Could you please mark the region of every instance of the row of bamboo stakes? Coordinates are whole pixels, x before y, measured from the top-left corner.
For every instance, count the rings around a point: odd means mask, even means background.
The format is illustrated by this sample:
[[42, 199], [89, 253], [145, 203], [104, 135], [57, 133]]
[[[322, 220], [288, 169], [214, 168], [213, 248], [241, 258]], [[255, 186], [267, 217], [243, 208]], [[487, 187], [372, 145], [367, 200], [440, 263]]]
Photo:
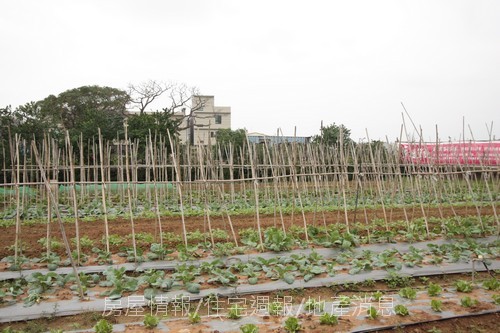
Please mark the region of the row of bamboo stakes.
[[[383, 211], [385, 227], [389, 231], [389, 219], [385, 201], [403, 201], [407, 192], [416, 200], [415, 204], [420, 207], [428, 235], [429, 229], [426, 207], [430, 200], [436, 201], [442, 218], [442, 205], [449, 205], [453, 211], [453, 197], [467, 190], [484, 231], [480, 208], [487, 200], [491, 205], [498, 230], [500, 226], [496, 209], [498, 192], [500, 188], [498, 163], [492, 166], [480, 164], [474, 167], [457, 164], [424, 166], [401, 161], [401, 144], [387, 142], [374, 145], [370, 141], [358, 144], [345, 140], [341, 132], [339, 145], [331, 146], [320, 144], [271, 144], [265, 140], [260, 144], [251, 144], [248, 139], [243, 146], [186, 146], [176, 143], [170, 135], [150, 135], [145, 142], [129, 141], [126, 124], [124, 138], [113, 142], [104, 142], [99, 132], [97, 137], [84, 143], [82, 136], [77, 147], [72, 146], [68, 132], [62, 145], [48, 135], [40, 142], [30, 141], [17, 135], [11, 138], [8, 152], [3, 146], [2, 188], [16, 190], [3, 195], [4, 206], [14, 205], [16, 209], [15, 258], [18, 259], [22, 220], [20, 212], [31, 204], [47, 203], [47, 254], [50, 254], [51, 220], [56, 215], [68, 256], [72, 260], [71, 252], [59, 210], [59, 204], [71, 204], [74, 214], [77, 261], [72, 263], [75, 270], [81, 255], [78, 207], [93, 199], [101, 202], [107, 251], [110, 252], [107, 205], [117, 203], [128, 207], [134, 255], [137, 256], [133, 208], [141, 198], [140, 186], [145, 185], [145, 200], [152, 203], [159, 234], [162, 233], [161, 208], [164, 203], [176, 203], [180, 212], [184, 245], [188, 245], [185, 217], [185, 205], [191, 206], [202, 203], [210, 241], [214, 244], [210, 214], [219, 213], [226, 218], [234, 241], [238, 246], [237, 233], [231, 221], [230, 206], [242, 199], [254, 207], [255, 221], [261, 247], [263, 242], [259, 211], [262, 200], [273, 203], [277, 224], [287, 233], [282, 208], [288, 200], [292, 202], [292, 223], [296, 212], [300, 212], [306, 241], [309, 240], [304, 200], [313, 201], [325, 221], [325, 211], [320, 209], [337, 201], [339, 213], [343, 211], [346, 230], [350, 231], [349, 199], [356, 194], [356, 207], [360, 193], [363, 202], [370, 199], [378, 204]], [[24, 192], [27, 187], [38, 189], [35, 196], [29, 196]], [[408, 206], [402, 204], [407, 225], [411, 224], [407, 211]], [[212, 212], [211, 203], [219, 203], [220, 212]], [[65, 185], [70, 191], [60, 193], [58, 185]], [[111, 185], [118, 185], [117, 199], [113, 194]], [[365, 222], [369, 223], [365, 203], [363, 207]], [[436, 146], [440, 142], [436, 131]], [[161, 235], [158, 242], [163, 245]]]

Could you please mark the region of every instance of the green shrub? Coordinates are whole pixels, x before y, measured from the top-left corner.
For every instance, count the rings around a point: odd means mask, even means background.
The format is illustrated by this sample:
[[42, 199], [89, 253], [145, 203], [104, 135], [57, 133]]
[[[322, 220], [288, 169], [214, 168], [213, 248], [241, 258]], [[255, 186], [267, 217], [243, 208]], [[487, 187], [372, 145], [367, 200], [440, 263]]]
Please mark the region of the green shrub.
[[411, 300], [416, 299], [416, 291], [410, 287], [404, 287], [406, 288], [402, 288], [399, 292], [399, 295], [404, 298], [410, 299]]
[[499, 289], [500, 288], [500, 284], [499, 280], [493, 277], [483, 282], [483, 286], [485, 289], [495, 291]]
[[339, 307], [343, 308], [345, 307], [349, 307], [351, 303], [351, 300], [349, 296], [340, 296], [339, 301]]
[[376, 308], [372, 306], [370, 306], [367, 310], [367, 316], [371, 319], [376, 319], [378, 316], [378, 312]]
[[472, 298], [468, 296], [464, 296], [466, 297], [461, 298], [460, 302], [463, 307], [473, 307], [477, 305], [479, 303], [478, 300]]
[[257, 333], [258, 331], [258, 327], [254, 324], [247, 324], [240, 326], [240, 329], [242, 333]]
[[384, 294], [380, 291], [376, 291], [376, 292], [372, 294], [373, 299], [378, 302], [379, 302], [381, 298], [382, 298]]
[[197, 313], [199, 312], [192, 312], [188, 314], [188, 318], [190, 322], [190, 323], [195, 324], [200, 322], [201, 320], [201, 316]]
[[401, 316], [405, 316], [409, 315], [409, 312], [406, 306], [399, 304], [394, 307], [394, 309], [396, 314]]
[[412, 285], [415, 281], [412, 277], [408, 276], [402, 276], [394, 272], [391, 272], [388, 278], [385, 279], [386, 282], [388, 287], [392, 289], [400, 287], [408, 287]]
[[[81, 248], [92, 248], [94, 244], [94, 241], [87, 236], [86, 235], [80, 238], [80, 244]], [[72, 243], [76, 245], [76, 238], [73, 238], [71, 239]]]
[[472, 292], [473, 287], [471, 283], [467, 281], [461, 280], [459, 280], [455, 282], [455, 286], [457, 290], [457, 291], [461, 292], [468, 293]]
[[432, 300], [431, 301], [431, 307], [433, 311], [437, 312], [441, 312], [442, 310], [442, 301], [434, 299]]
[[264, 246], [269, 250], [277, 252], [290, 250], [293, 245], [293, 240], [290, 236], [285, 234], [282, 230], [274, 227], [270, 227], [265, 230], [264, 235]]
[[293, 333], [297, 332], [302, 329], [301, 328], [300, 324], [298, 319], [294, 317], [289, 317], [285, 322], [284, 329], [285, 327], [285, 330], [291, 333]]
[[241, 312], [242, 308], [239, 307], [238, 304], [234, 304], [229, 308], [228, 317], [230, 319], [237, 319], [241, 318]]
[[113, 325], [109, 323], [106, 319], [102, 319], [98, 321], [94, 327], [96, 333], [111, 333], [113, 330]]
[[325, 313], [320, 316], [320, 324], [323, 325], [334, 325], [338, 324], [338, 320], [337, 316], [327, 313]]
[[143, 322], [146, 328], [151, 329], [155, 328], [159, 324], [160, 320], [159, 318], [155, 316], [150, 314], [146, 314]]
[[442, 288], [438, 284], [430, 283], [427, 288], [428, 295], [431, 296], [435, 296], [439, 295], [442, 291]]
[[308, 311], [315, 311], [322, 312], [324, 309], [325, 302], [323, 301], [316, 301], [313, 297], [311, 300], [311, 298], [307, 300], [305, 304], [305, 309]]
[[273, 316], [276, 316], [280, 315], [283, 311], [283, 304], [280, 302], [272, 302], [269, 306], [269, 314]]
[[[50, 247], [52, 250], [56, 250], [61, 248], [63, 247], [63, 243], [57, 239], [51, 238], [50, 241]], [[40, 244], [45, 248], [47, 247], [47, 238], [45, 237], [41, 238], [36, 242]]]

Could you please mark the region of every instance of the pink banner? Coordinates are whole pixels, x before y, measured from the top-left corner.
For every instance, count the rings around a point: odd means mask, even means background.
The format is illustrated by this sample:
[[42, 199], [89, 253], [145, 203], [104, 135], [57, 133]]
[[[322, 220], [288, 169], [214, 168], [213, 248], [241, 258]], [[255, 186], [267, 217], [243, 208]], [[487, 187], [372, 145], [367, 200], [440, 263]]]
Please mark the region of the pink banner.
[[402, 143], [401, 146], [401, 159], [403, 163], [410, 163], [420, 165], [476, 165], [493, 166], [500, 165], [500, 141], [494, 141], [492, 142], [481, 142], [477, 143], [473, 142], [457, 143]]

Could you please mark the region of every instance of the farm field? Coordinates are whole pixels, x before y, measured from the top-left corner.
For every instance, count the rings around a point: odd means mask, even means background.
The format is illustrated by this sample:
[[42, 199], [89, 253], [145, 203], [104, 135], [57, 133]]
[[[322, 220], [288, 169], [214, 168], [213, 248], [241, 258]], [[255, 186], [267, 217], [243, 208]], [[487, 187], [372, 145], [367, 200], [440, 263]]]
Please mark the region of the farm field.
[[[472, 323], [485, 332], [495, 324], [500, 308], [500, 246], [499, 233], [500, 185], [497, 166], [428, 165], [402, 164], [397, 150], [384, 150], [381, 145], [372, 151], [353, 146], [338, 150], [317, 146], [280, 146], [254, 145], [241, 155], [239, 165], [201, 146], [191, 153], [172, 148], [173, 154], [160, 155], [166, 147], [146, 150], [145, 163], [138, 162], [137, 149], [124, 147], [131, 154], [113, 160], [118, 162], [78, 167], [59, 155], [57, 164], [48, 154], [44, 160], [37, 156], [37, 168], [18, 163], [12, 168], [11, 181], [3, 185], [0, 227], [0, 328], [6, 331], [94, 331], [245, 332], [313, 332], [326, 331], [365, 332], [403, 327], [404, 331], [460, 331]], [[59, 178], [48, 181], [47, 173], [55, 173]]]
[[[326, 212], [326, 228], [323, 220], [318, 217], [318, 213], [305, 213], [307, 221], [317, 220], [315, 224], [310, 224], [309, 230], [317, 233], [307, 244], [304, 239], [304, 234], [297, 225], [297, 215], [292, 226], [290, 215], [285, 216], [287, 234], [290, 240], [278, 238], [275, 242], [270, 237], [263, 252], [257, 249], [257, 236], [255, 232], [255, 216], [235, 216], [232, 220], [234, 229], [241, 230], [237, 237], [238, 247], [231, 245], [227, 224], [221, 217], [214, 217], [212, 224], [216, 234], [215, 243], [217, 247], [215, 251], [210, 245], [208, 232], [198, 229], [203, 223], [204, 217], [187, 217], [185, 222], [188, 233], [190, 252], [177, 251], [182, 245], [181, 233], [182, 229], [178, 217], [164, 217], [164, 241], [165, 257], [156, 257], [158, 251], [151, 251], [151, 245], [156, 244], [154, 236], [157, 232], [154, 219], [137, 219], [135, 223], [138, 239], [138, 247], [144, 258], [142, 264], [138, 266], [134, 263], [131, 270], [123, 275], [139, 280], [147, 274], [156, 282], [139, 281], [130, 288], [119, 292], [123, 300], [133, 295], [145, 295], [147, 290], [158, 281], [167, 282], [163, 286], [157, 284], [152, 289], [156, 291], [153, 297], [158, 297], [163, 293], [175, 290], [194, 298], [200, 295], [206, 295], [204, 299], [208, 299], [214, 288], [230, 289], [231, 293], [224, 299], [226, 303], [233, 296], [234, 286], [263, 286], [274, 281], [282, 281], [281, 293], [270, 293], [268, 289], [256, 295], [265, 299], [281, 299], [293, 295], [297, 306], [311, 298], [330, 301], [337, 295], [354, 295], [359, 299], [378, 292], [390, 294], [402, 289], [408, 284], [413, 289], [422, 293], [432, 281], [449, 291], [454, 290], [456, 281], [471, 281], [472, 271], [471, 261], [481, 252], [491, 263], [497, 262], [499, 247], [496, 237], [484, 243], [477, 242], [483, 236], [473, 229], [477, 222], [474, 206], [454, 207], [454, 214], [451, 207], [441, 209], [444, 219], [448, 222], [456, 220], [464, 223], [461, 230], [446, 238], [454, 241], [455, 247], [420, 245], [426, 239], [425, 235], [419, 234], [407, 240], [407, 233], [394, 232], [392, 236], [385, 231], [381, 209], [366, 210], [370, 221], [379, 221], [379, 225], [372, 224], [369, 231], [362, 221], [352, 221], [352, 234], [357, 235], [352, 245], [347, 247], [342, 244], [346, 239], [342, 238], [342, 233], [329, 245], [321, 235], [322, 231], [326, 235], [333, 230], [344, 231], [343, 214], [332, 212]], [[41, 269], [41, 276], [50, 281], [46, 291], [40, 294], [39, 304], [34, 303], [29, 307], [34, 309], [44, 303], [50, 304], [49, 313], [53, 307], [54, 302], [60, 304], [60, 310], [64, 310], [64, 301], [78, 298], [74, 282], [69, 279], [61, 287], [61, 276], [69, 276], [57, 272], [66, 268], [58, 268], [52, 273], [44, 269], [48, 263], [33, 262], [26, 265], [24, 269]], [[463, 308], [460, 314], [498, 310], [498, 306], [493, 305], [498, 294], [498, 280], [487, 273], [477, 273], [473, 287], [475, 291], [484, 290], [483, 284], [493, 284], [487, 294], [480, 294], [481, 306], [477, 305], [470, 311]], [[99, 275], [98, 282], [87, 285], [86, 294], [96, 299], [104, 299], [106, 291], [116, 292], [116, 287], [101, 287], [99, 282], [107, 282], [106, 268], [100, 260], [99, 255], [87, 246], [81, 251], [89, 256], [81, 266], [103, 267], [99, 273], [87, 274], [91, 276]], [[129, 257], [119, 253], [125, 247], [132, 248], [128, 236], [127, 220], [117, 218], [109, 221], [111, 234], [116, 235], [116, 239], [120, 239], [124, 242], [111, 248], [113, 264], [135, 262]], [[243, 267], [241, 263], [233, 263], [227, 258], [246, 257], [253, 256], [255, 260], [277, 252], [282, 259], [285, 253], [268, 250], [272, 247], [281, 251], [280, 245], [285, 250], [290, 250], [295, 257], [292, 262], [273, 262], [268, 258], [266, 263], [273, 269], [267, 272], [261, 261]], [[29, 250], [23, 253], [28, 257], [34, 258], [45, 249], [39, 240], [46, 235], [46, 225], [36, 223], [29, 226], [30, 230], [29, 236], [22, 238]], [[454, 262], [467, 263], [466, 268], [470, 273], [460, 275], [452, 274], [424, 275], [418, 276], [419, 266], [425, 267], [429, 266], [442, 268]], [[415, 246], [413, 252], [400, 249], [396, 251], [384, 249], [385, 253], [394, 258], [385, 260], [392, 265], [392, 270], [377, 260], [384, 257], [373, 249], [368, 249], [369, 245], [407, 244], [408, 240]], [[101, 220], [82, 222], [80, 232], [88, 237], [88, 243], [102, 247], [102, 231], [96, 230], [96, 226], [103, 224]], [[73, 319], [65, 326], [58, 320], [46, 320], [45, 327], [62, 327], [66, 330], [88, 327], [92, 328], [91, 319]], [[307, 326], [306, 332], [322, 329], [319, 325], [319, 315], [311, 316], [306, 312], [298, 315]], [[481, 215], [491, 236], [496, 228], [491, 207], [486, 206], [481, 208]], [[277, 217], [262, 215], [261, 226], [270, 236], [276, 229]], [[405, 230], [402, 209], [394, 209], [390, 212], [395, 221], [389, 224], [391, 228]], [[24, 283], [22, 294], [17, 297], [21, 311], [28, 304], [30, 285], [39, 283], [33, 281]], [[199, 313], [203, 319], [200, 324], [192, 325], [194, 329], [211, 331], [209, 314], [199, 308]], [[420, 209], [414, 209], [407, 212], [416, 227], [425, 230]], [[379, 271], [386, 273], [395, 272], [394, 280], [402, 279], [401, 285], [391, 285], [391, 276], [381, 276], [370, 278], [366, 273]], [[111, 322], [121, 323], [131, 321], [130, 326], [137, 330], [137, 316], [126, 319], [121, 316], [106, 317]], [[10, 244], [15, 227], [3, 227], [1, 235], [2, 244]], [[199, 291], [195, 289], [194, 293], [186, 292], [186, 285], [179, 274], [187, 274], [186, 281], [193, 279], [199, 286]], [[437, 233], [431, 237], [436, 242], [444, 238], [437, 232], [442, 224], [440, 218], [433, 218], [430, 227]], [[454, 295], [442, 300], [450, 307], [460, 308], [459, 299], [468, 296]], [[286, 282], [286, 273], [280, 276], [279, 266], [296, 265], [290, 272], [293, 277], [293, 282]], [[174, 320], [170, 317], [167, 326], [182, 328], [189, 324], [189, 319]], [[165, 263], [164, 269], [145, 268], [140, 274], [136, 269], [151, 263]], [[348, 316], [344, 316], [346, 321], [340, 320], [338, 329], [348, 331], [352, 329]], [[284, 327], [280, 316], [269, 316], [275, 328]], [[311, 251], [308, 255], [300, 254], [306, 249], [316, 248], [318, 255], [311, 258]], [[1, 311], [9, 311], [10, 298], [6, 295]], [[261, 332], [273, 326], [265, 321], [258, 325]], [[61, 242], [60, 233], [55, 230], [52, 234], [53, 242]], [[437, 208], [431, 208], [426, 211], [428, 217], [438, 214]], [[188, 303], [195, 309], [198, 305], [198, 301], [194, 299]], [[403, 269], [407, 267], [417, 267], [414, 272], [408, 273]], [[238, 296], [238, 298], [248, 298], [248, 307], [252, 300], [245, 296], [248, 291]], [[91, 318], [101, 318], [104, 308]], [[234, 320], [233, 331], [238, 331], [238, 320]], [[8, 265], [4, 263], [4, 273], [16, 273], [8, 270]], [[62, 259], [64, 255], [59, 248], [54, 250]], [[411, 315], [412, 320], [423, 320], [421, 316]], [[329, 276], [342, 279], [328, 282]], [[68, 228], [68, 237], [74, 237], [74, 233]], [[331, 251], [339, 250], [329, 256], [325, 250]], [[322, 278], [320, 285], [311, 283]], [[469, 229], [471, 237], [463, 237]], [[256, 277], [257, 282], [250, 282], [251, 277]], [[54, 273], [58, 274], [49, 279], [46, 277]], [[13, 327], [27, 327], [25, 323]], [[308, 269], [312, 271], [311, 275], [306, 277]], [[448, 298], [456, 296], [455, 303]], [[354, 212], [349, 212], [350, 219], [354, 216]], [[174, 280], [169, 288], [168, 284], [170, 280]], [[4, 280], [4, 287], [10, 283]], [[408, 262], [414, 257], [415, 263]], [[10, 322], [2, 326], [12, 326]], [[409, 321], [400, 319], [399, 323]], [[429, 318], [434, 318], [431, 311]], [[463, 217], [458, 219], [455, 214]], [[373, 254], [366, 258], [367, 253]], [[4, 254], [9, 254], [6, 248]], [[142, 322], [140, 326], [144, 329]]]
[[[381, 209], [366, 209], [368, 220], [380, 222], [369, 226], [365, 225], [363, 216], [358, 212], [356, 221], [353, 220], [354, 212], [349, 210], [348, 217], [356, 228], [357, 234], [367, 240], [370, 231], [375, 242], [383, 241], [385, 237], [394, 241], [406, 241], [405, 234], [394, 232], [386, 234], [382, 225], [383, 213]], [[24, 255], [28, 257], [32, 256], [36, 257], [46, 249], [44, 238], [46, 235], [47, 227], [45, 223], [35, 223], [26, 228], [30, 231], [23, 236]], [[134, 221], [139, 240], [138, 245], [143, 252], [149, 252], [151, 244], [159, 242], [159, 234], [155, 219], [149, 218], [139, 218]], [[132, 248], [128, 221], [122, 218], [117, 218], [109, 221], [109, 231], [116, 243], [111, 245], [112, 252], [118, 252], [125, 247]], [[311, 221], [311, 226], [316, 228], [326, 226], [343, 228], [344, 213], [334, 212], [309, 212], [304, 214], [307, 221]], [[163, 240], [172, 248], [176, 248], [181, 242], [182, 227], [180, 217], [162, 217]], [[188, 243], [192, 245], [209, 241], [210, 237], [206, 228], [199, 228], [206, 222], [203, 216], [186, 217], [185, 223], [188, 234]], [[96, 257], [91, 250], [93, 246], [102, 244], [103, 220], [96, 220], [81, 223], [79, 232], [86, 236], [90, 245], [86, 245], [87, 255]], [[475, 207], [469, 206], [459, 207], [442, 207], [441, 212], [444, 219], [454, 220], [455, 214], [461, 217], [466, 217], [470, 221], [477, 220]], [[215, 240], [217, 244], [227, 244], [230, 240], [230, 231], [227, 221], [220, 216], [213, 216], [211, 224], [216, 233]], [[255, 216], [232, 216], [232, 223], [235, 229], [241, 231], [237, 236], [238, 245], [241, 243], [241, 234], [248, 233], [248, 229], [256, 228]], [[293, 219], [289, 215], [284, 217], [285, 229], [301, 234], [302, 215]], [[1, 244], [14, 244], [15, 226], [3, 227], [0, 239]], [[51, 233], [52, 241], [57, 247], [52, 250], [60, 255], [64, 255], [61, 232], [55, 227]], [[279, 217], [272, 215], [261, 215], [260, 219], [261, 227], [266, 228], [276, 227], [280, 222]], [[392, 225], [403, 230], [402, 222], [404, 218], [403, 209], [393, 209], [389, 212], [393, 220]], [[407, 211], [409, 219], [418, 221], [422, 229], [422, 212], [417, 207]], [[493, 211], [491, 206], [481, 207], [481, 213], [484, 218], [492, 222]], [[13, 254], [8, 245], [0, 249], [0, 256], [3, 258]], [[66, 231], [68, 238], [75, 238], [75, 230], [69, 226]], [[430, 217], [439, 214], [438, 209], [434, 207], [426, 211]], [[438, 218], [433, 218], [432, 227], [439, 227], [441, 223]], [[199, 254], [205, 256], [212, 252], [209, 248]], [[82, 264], [95, 264], [95, 259], [90, 260]], [[480, 234], [471, 227], [472, 234]], [[416, 235], [415, 239], [423, 239], [422, 235]], [[39, 262], [38, 267], [47, 265]], [[490, 228], [495, 228], [495, 224], [490, 224]], [[227, 254], [235, 251], [230, 248]], [[247, 249], [236, 249], [241, 252]], [[457, 236], [462, 233], [458, 229]], [[297, 241], [302, 242], [303, 236]], [[439, 234], [433, 237], [438, 238]]]

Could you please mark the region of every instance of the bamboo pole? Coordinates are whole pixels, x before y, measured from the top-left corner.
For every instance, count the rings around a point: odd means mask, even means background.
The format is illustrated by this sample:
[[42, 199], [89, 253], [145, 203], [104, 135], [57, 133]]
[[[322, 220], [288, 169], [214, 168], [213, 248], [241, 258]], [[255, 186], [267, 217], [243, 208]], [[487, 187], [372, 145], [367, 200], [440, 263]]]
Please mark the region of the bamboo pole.
[[377, 188], [380, 198], [381, 205], [384, 217], [386, 231], [389, 231], [388, 221], [384, 200], [384, 192], [382, 188], [382, 181], [380, 173], [377, 168], [372, 148], [370, 146], [371, 142], [369, 138], [368, 130], [366, 129], [365, 129], [367, 137], [368, 144], [369, 146], [370, 158], [372, 162], [373, 170], [375, 174], [376, 180], [376, 184]]
[[180, 175], [180, 168], [176, 157], [176, 153], [174, 149], [173, 141], [171, 136], [170, 131], [167, 131], [169, 142], [170, 140], [171, 155], [173, 163], [175, 173], [176, 185], [179, 196], [179, 203], [181, 214], [181, 219], [183, 231], [183, 235], [184, 243], [187, 250], [187, 246], [188, 248], [187, 234], [185, 222], [184, 211], [182, 192], [182, 185]]
[[[423, 204], [420, 179], [421, 175], [417, 174], [415, 178], [415, 187], [417, 191], [418, 198], [420, 206], [421, 212], [423, 216], [426, 229], [427, 238], [431, 237], [430, 236], [430, 233], [427, 216]], [[407, 140], [408, 142], [408, 133], [407, 133], [405, 121], [403, 115], [403, 126], [406, 134]], [[412, 167], [412, 172], [415, 173], [415, 166], [413, 162], [411, 163]], [[420, 134], [420, 146], [422, 143], [422, 137]]]
[[273, 180], [274, 195], [275, 199], [277, 202], [280, 219], [281, 224], [283, 232], [286, 234], [286, 230], [283, 217], [281, 197], [279, 192], [280, 178], [276, 177], [276, 171], [273, 163], [268, 145], [267, 140], [264, 140], [264, 143], [268, 158], [269, 167], [270, 167]]
[[[288, 149], [288, 148], [285, 144], [285, 151], [290, 162], [291, 166], [291, 171], [292, 183], [294, 191], [296, 190], [302, 215], [304, 232], [305, 234], [305, 238], [306, 242], [309, 242], [309, 238], [308, 234], [307, 223], [305, 213], [304, 211], [302, 198], [299, 186], [295, 168], [295, 160], [293, 157], [293, 151], [290, 155]], [[293, 144], [292, 146], [292, 150], [294, 148]], [[292, 155], [292, 158], [289, 156]], [[295, 199], [295, 196], [292, 198]]]
[[[87, 180], [86, 176], [84, 164], [84, 152], [83, 139], [83, 135], [81, 134], [79, 138], [79, 143], [80, 161], [80, 180], [82, 184]], [[83, 205], [83, 201], [85, 197], [85, 187], [82, 185], [80, 188], [80, 197], [82, 201], [81, 202]]]
[[[52, 213], [52, 209], [51, 196], [47, 195], [47, 227], [46, 232], [47, 246], [46, 250], [47, 258], [50, 254], [51, 250], [51, 231]], [[52, 147], [50, 138], [47, 134], [46, 139], [46, 145], [44, 144], [43, 146], [45, 150], [45, 160], [47, 164], [46, 168], [50, 171], [50, 157], [51, 147]], [[50, 182], [50, 176], [48, 181]]]
[[132, 197], [130, 187], [130, 181], [129, 158], [129, 150], [128, 127], [128, 123], [126, 122], [124, 123], [125, 139], [125, 166], [126, 182], [127, 200], [128, 198], [129, 217], [131, 226], [132, 236], [132, 241], [134, 256], [136, 263], [138, 258], [137, 255], [137, 250], [135, 234], [134, 214], [133, 212]]
[[77, 263], [81, 265], [81, 257], [80, 236], [78, 214], [78, 210], [76, 190], [76, 186], [73, 161], [72, 157], [73, 153], [71, 144], [68, 130], [66, 130], [66, 139], [68, 159], [70, 170], [70, 175], [71, 191], [73, 200], [73, 204], [75, 227], [76, 245], [77, 259]]
[[16, 205], [16, 218], [15, 241], [15, 255], [14, 260], [16, 267], [18, 264], [20, 244], [21, 223], [20, 216], [21, 214], [19, 180], [20, 170], [19, 142], [20, 138], [16, 132], [15, 137], [15, 150], [16, 172], [12, 174], [15, 175], [14, 181], [15, 185]]
[[345, 220], [346, 228], [347, 233], [350, 233], [350, 228], [349, 223], [347, 203], [346, 194], [346, 188], [348, 185], [347, 162], [345, 158], [344, 149], [344, 136], [342, 127], [340, 127], [340, 142], [339, 146], [340, 158], [340, 166], [339, 168], [340, 174], [339, 174], [343, 200], [343, 207]]
[[[400, 164], [401, 148], [401, 144], [398, 144], [397, 149], [397, 155], [395, 159], [396, 161], [396, 171], [399, 182], [398, 181], [399, 186], [399, 190], [401, 191], [403, 202], [402, 208], [403, 208], [404, 215], [407, 228], [408, 231], [410, 226], [410, 225], [405, 203], [405, 189], [404, 187]], [[403, 126], [401, 126], [400, 133], [399, 142], [401, 142], [403, 131]]]
[[[228, 220], [228, 221], [235, 245], [237, 247], [239, 246], [238, 243], [235, 230], [232, 221], [231, 217], [229, 213], [224, 195], [224, 187], [223, 183], [218, 182], [216, 185], [218, 193], [224, 213], [225, 213]], [[234, 186], [233, 180], [232, 178], [230, 184], [232, 184], [233, 186], [233, 192], [234, 190]], [[222, 160], [220, 148], [219, 151], [219, 155]]]
[[253, 184], [254, 193], [255, 207], [257, 226], [259, 237], [259, 249], [262, 250], [264, 249], [262, 234], [260, 221], [259, 204], [259, 188], [257, 178], [256, 169], [254, 164], [252, 147], [250, 144], [247, 133], [245, 134], [248, 151], [250, 162], [252, 177], [251, 179]]
[[107, 211], [106, 196], [106, 180], [104, 168], [105, 161], [104, 157], [102, 137], [100, 128], [98, 128], [98, 138], [99, 150], [100, 162], [101, 184], [101, 196], [104, 218], [105, 234], [105, 238], [106, 252], [110, 253], [109, 234], [109, 227]]
[[203, 164], [203, 155], [201, 150], [201, 146], [202, 145], [198, 144], [197, 148], [201, 179], [204, 185], [204, 195], [203, 197], [204, 201], [205, 215], [208, 226], [209, 234], [212, 246], [212, 248], [215, 248], [215, 244], [212, 231], [210, 215], [210, 211], [208, 201], [208, 185], [205, 173], [205, 167]]
[[235, 190], [234, 181], [235, 183], [234, 176], [234, 165], [233, 146], [231, 142], [229, 144], [229, 168], [230, 182], [231, 204], [234, 204], [235, 200]]
[[55, 197], [53, 193], [44, 168], [41, 162], [36, 145], [34, 141], [32, 141], [32, 146], [35, 156], [36, 161], [41, 174], [42, 180], [45, 186], [48, 196], [51, 197], [51, 200], [54, 206], [54, 210], [57, 218], [60, 229], [65, 247], [68, 258], [71, 264], [76, 281], [79, 293], [80, 300], [84, 300], [84, 294], [82, 286], [78, 272], [74, 261], [72, 255], [69, 242], [67, 238], [64, 226]]

